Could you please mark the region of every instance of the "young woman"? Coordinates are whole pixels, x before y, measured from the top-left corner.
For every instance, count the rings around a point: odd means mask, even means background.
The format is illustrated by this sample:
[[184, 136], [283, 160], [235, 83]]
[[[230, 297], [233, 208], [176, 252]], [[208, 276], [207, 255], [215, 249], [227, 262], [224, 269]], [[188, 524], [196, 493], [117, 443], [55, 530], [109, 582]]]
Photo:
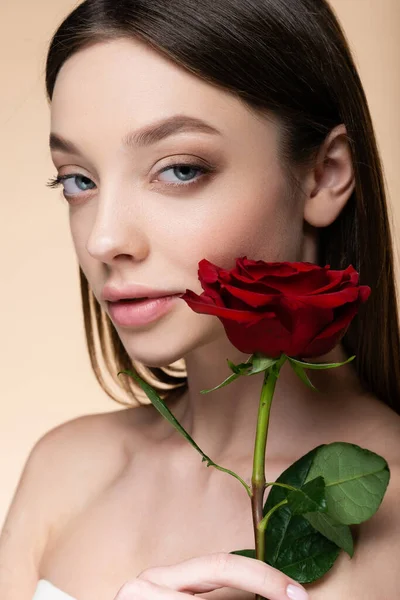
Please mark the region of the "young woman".
[[[51, 106], [51, 151], [58, 178], [50, 185], [63, 185], [81, 277], [83, 306], [90, 358], [101, 386], [112, 395], [103, 373], [110, 375], [133, 400], [124, 410], [77, 418], [50, 431], [39, 440], [29, 456], [8, 513], [0, 543], [0, 597], [9, 600], [183, 600], [194, 594], [214, 600], [251, 599], [256, 594], [275, 600], [287, 598], [389, 600], [398, 596], [397, 556], [399, 549], [400, 518], [395, 505], [399, 484], [400, 416], [400, 343], [392, 247], [381, 165], [366, 99], [343, 32], [326, 0], [163, 0], [86, 0], [65, 19], [51, 41], [47, 62], [47, 91]], [[230, 373], [226, 358], [238, 363], [248, 359], [229, 342], [218, 318], [194, 313], [180, 297], [143, 305], [128, 322], [117, 315], [110, 299], [173, 296], [188, 289], [202, 293], [196, 270], [202, 258], [231, 269], [239, 256], [266, 261], [306, 261], [340, 270], [352, 264], [372, 291], [340, 344], [321, 361], [342, 361], [354, 353], [357, 359], [341, 368], [309, 373], [322, 394], [314, 394], [285, 364], [275, 392], [267, 448], [266, 479], [272, 481], [301, 456], [319, 444], [345, 440], [384, 455], [391, 469], [391, 480], [383, 502], [375, 516], [354, 529], [356, 542], [353, 560], [343, 551], [330, 571], [319, 581], [303, 586], [263, 562], [228, 553], [233, 550], [255, 547], [249, 499], [237, 480], [205, 465], [199, 456], [148, 401], [138, 403], [138, 390], [130, 378], [116, 375], [121, 369], [134, 368], [157, 389], [178, 420], [213, 461], [238, 473], [250, 484], [257, 413], [263, 374], [245, 378], [204, 397], [199, 391], [220, 384]]]

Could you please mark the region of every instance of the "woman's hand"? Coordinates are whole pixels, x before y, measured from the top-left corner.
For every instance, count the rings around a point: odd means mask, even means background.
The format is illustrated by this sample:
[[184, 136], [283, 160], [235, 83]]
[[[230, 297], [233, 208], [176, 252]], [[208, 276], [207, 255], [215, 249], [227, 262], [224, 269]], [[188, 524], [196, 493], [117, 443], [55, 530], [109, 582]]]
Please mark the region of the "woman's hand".
[[259, 560], [232, 554], [220, 552], [194, 558], [168, 566], [146, 568], [134, 579], [125, 583], [119, 591], [114, 600], [187, 600], [191, 595], [210, 592], [223, 587], [229, 587], [259, 595], [270, 600], [308, 600], [308, 594], [302, 586], [278, 570]]

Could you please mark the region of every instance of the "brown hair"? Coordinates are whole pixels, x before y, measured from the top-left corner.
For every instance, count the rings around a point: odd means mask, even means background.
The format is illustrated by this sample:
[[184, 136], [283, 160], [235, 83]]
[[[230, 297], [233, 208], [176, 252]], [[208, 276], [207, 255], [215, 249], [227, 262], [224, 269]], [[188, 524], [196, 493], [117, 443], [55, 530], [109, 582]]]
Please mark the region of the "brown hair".
[[[325, 0], [202, 0], [201, 8], [196, 0], [86, 0], [70, 13], [55, 32], [49, 48], [46, 67], [46, 88], [50, 102], [59, 69], [72, 55], [93, 44], [123, 38], [141, 40], [197, 76], [234, 94], [253, 110], [262, 114], [268, 111], [277, 117], [282, 126], [280, 157], [291, 181], [295, 181], [292, 168], [311, 165], [319, 146], [333, 127], [344, 122], [351, 151], [356, 185], [352, 195], [336, 220], [329, 226], [319, 230], [319, 265], [329, 264], [332, 269], [344, 269], [351, 263], [360, 274], [360, 283], [372, 287], [371, 296], [353, 320], [342, 341], [346, 353], [356, 355], [353, 365], [365, 388], [400, 413], [400, 344], [398, 307], [394, 274], [393, 246], [384, 183], [383, 170], [366, 97], [344, 33], [333, 10]], [[123, 404], [133, 405], [115, 397], [107, 386], [100, 365], [101, 360], [112, 379], [137, 402], [142, 393], [131, 378], [116, 375], [119, 370], [134, 369], [155, 388], [166, 401], [180, 396], [187, 388], [185, 368], [177, 363], [165, 368], [146, 367], [132, 361], [124, 348], [112, 323], [91, 292], [87, 279], [80, 268], [81, 289], [87, 344], [93, 368], [100, 384], [110, 397]]]

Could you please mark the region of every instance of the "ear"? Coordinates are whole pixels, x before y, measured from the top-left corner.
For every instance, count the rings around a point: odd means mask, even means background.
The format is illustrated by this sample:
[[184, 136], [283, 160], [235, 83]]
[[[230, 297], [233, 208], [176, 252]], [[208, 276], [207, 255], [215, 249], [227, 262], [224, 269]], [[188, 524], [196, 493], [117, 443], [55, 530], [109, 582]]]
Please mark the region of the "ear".
[[308, 192], [304, 206], [304, 220], [314, 227], [325, 227], [329, 225], [337, 218], [353, 191], [355, 186], [351, 152], [347, 138], [346, 126], [342, 123], [331, 131], [318, 151], [315, 165], [307, 177], [306, 188]]

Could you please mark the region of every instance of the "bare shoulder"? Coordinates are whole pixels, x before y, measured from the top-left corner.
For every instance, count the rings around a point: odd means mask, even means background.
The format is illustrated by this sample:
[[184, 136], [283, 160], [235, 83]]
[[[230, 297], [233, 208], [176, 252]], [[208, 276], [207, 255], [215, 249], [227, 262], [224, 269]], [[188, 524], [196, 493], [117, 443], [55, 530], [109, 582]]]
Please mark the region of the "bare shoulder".
[[82, 510], [124, 469], [132, 449], [127, 442], [135, 437], [128, 434], [135, 426], [135, 408], [106, 413], [81, 416], [56, 426], [40, 437], [31, 449], [25, 463], [7, 513], [0, 537], [0, 596], [3, 600], [12, 589], [15, 599], [18, 588], [20, 598], [32, 595], [38, 576], [41, 558], [49, 541], [69, 520], [73, 515]]
[[351, 527], [354, 540], [354, 554], [351, 559], [343, 550], [333, 566], [323, 578], [312, 584], [305, 586], [310, 596], [310, 600], [333, 600], [337, 598], [350, 598], [354, 600], [391, 600], [398, 597], [398, 557], [400, 553], [400, 518], [398, 508], [398, 499], [400, 492], [400, 469], [396, 467], [391, 469], [391, 475], [389, 484], [381, 505], [375, 514], [370, 519], [359, 525]]
[[358, 526], [356, 532], [356, 553], [350, 563], [354, 562], [354, 568], [359, 575], [358, 579], [364, 582], [364, 598], [394, 598], [398, 596], [398, 557], [400, 553], [400, 514], [398, 508], [398, 501], [400, 493], [400, 417], [394, 410], [373, 398], [374, 406], [371, 413], [372, 418], [370, 422], [365, 447], [376, 452], [385, 458], [389, 466], [390, 472], [389, 484], [381, 505], [372, 518]]
[[[312, 600], [330, 600], [336, 598], [351, 598], [355, 600], [391, 600], [398, 596], [398, 557], [400, 553], [400, 514], [398, 510], [398, 500], [400, 493], [400, 415], [374, 397], [361, 398], [357, 409], [359, 413], [358, 428], [355, 443], [384, 457], [389, 465], [390, 479], [383, 501], [375, 514], [368, 520], [356, 526], [351, 527], [353, 535], [355, 552], [351, 559], [343, 550], [329, 572], [320, 580], [306, 587]], [[357, 420], [352, 420], [353, 427], [357, 427]]]
[[134, 408], [81, 416], [61, 424], [47, 432], [39, 441], [37, 445], [46, 462], [43, 466], [46, 472], [43, 476], [47, 484], [48, 501], [51, 505], [52, 525], [50, 534], [64, 525], [73, 515], [85, 509], [92, 500], [98, 496], [106, 486], [119, 477], [132, 457], [135, 439], [135, 425], [141, 409]]
[[390, 468], [396, 469], [400, 469], [400, 415], [387, 405], [380, 400], [375, 396], [368, 394], [361, 397], [355, 411], [353, 422], [356, 428], [358, 423], [359, 435], [363, 441], [360, 445], [372, 451], [382, 455], [387, 461]]

